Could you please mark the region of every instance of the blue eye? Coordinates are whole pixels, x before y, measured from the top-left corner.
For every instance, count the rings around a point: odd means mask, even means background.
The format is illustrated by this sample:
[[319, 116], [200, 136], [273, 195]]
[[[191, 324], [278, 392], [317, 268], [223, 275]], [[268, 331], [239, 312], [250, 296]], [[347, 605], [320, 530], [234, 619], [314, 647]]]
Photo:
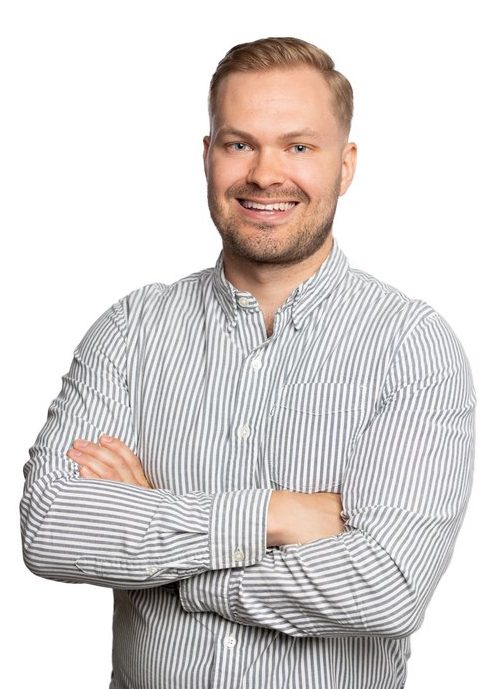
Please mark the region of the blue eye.
[[227, 145], [231, 150], [239, 152], [247, 150], [250, 148], [248, 144], [241, 142], [233, 142]]
[[304, 153], [308, 151], [309, 149], [309, 147], [305, 145], [299, 144], [297, 144], [292, 146], [292, 149], [299, 153]]

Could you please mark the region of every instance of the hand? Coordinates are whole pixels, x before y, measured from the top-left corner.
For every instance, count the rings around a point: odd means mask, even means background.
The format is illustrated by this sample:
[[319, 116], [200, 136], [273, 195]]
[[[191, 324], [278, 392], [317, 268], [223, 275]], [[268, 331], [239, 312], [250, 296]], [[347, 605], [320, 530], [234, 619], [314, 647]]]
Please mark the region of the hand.
[[66, 455], [81, 467], [79, 471], [81, 477], [87, 479], [105, 479], [123, 482], [147, 488], [151, 487], [144, 474], [140, 460], [123, 442], [116, 438], [105, 435], [101, 435], [97, 444], [81, 439], [76, 439]]
[[340, 494], [327, 492], [307, 493], [284, 491], [273, 491], [269, 505], [267, 525], [267, 546], [276, 546], [296, 543], [303, 544], [322, 538], [334, 536], [344, 531], [344, 523], [341, 518], [342, 504]]

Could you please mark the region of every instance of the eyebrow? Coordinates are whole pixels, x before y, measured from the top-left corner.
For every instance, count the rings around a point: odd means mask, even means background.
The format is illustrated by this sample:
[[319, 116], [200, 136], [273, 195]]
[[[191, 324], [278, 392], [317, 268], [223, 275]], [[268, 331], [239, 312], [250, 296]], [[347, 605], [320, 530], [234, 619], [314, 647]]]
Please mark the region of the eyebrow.
[[[304, 129], [287, 132], [282, 134], [278, 137], [278, 141], [283, 142], [289, 141], [295, 139], [299, 139], [303, 137], [319, 140], [320, 138], [319, 134], [314, 130], [308, 127], [304, 128]], [[223, 127], [217, 131], [216, 138], [227, 136], [231, 136], [250, 141], [257, 141], [251, 133], [230, 127]]]

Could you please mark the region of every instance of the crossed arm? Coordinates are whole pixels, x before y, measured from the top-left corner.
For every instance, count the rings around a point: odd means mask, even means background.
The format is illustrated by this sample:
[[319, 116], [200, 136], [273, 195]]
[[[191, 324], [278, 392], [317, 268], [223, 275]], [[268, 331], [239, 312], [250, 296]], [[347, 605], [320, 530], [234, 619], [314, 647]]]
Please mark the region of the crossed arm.
[[[310, 494], [286, 491], [272, 491], [268, 507], [266, 533], [266, 541], [268, 547], [298, 543], [301, 544], [336, 535], [343, 531], [344, 524], [341, 518], [342, 505], [340, 494], [326, 492]], [[80, 477], [87, 479], [104, 479], [122, 482], [150, 489], [151, 487], [145, 476], [139, 458], [120, 439], [102, 435], [97, 443], [82, 439], [76, 439], [67, 454], [79, 467]]]
[[[427, 317], [399, 350], [385, 386], [384, 403], [356, 444], [355, 454], [344, 477], [342, 495], [292, 493], [253, 488], [213, 495], [197, 492], [180, 495], [149, 486], [136, 458], [128, 448], [136, 443], [120, 429], [131, 429], [131, 409], [124, 380], [125, 328], [121, 311], [112, 309], [94, 326], [76, 352], [74, 362], [26, 466], [26, 491], [21, 505], [25, 561], [35, 574], [64, 581], [83, 581], [111, 587], [144, 588], [179, 581], [181, 603], [188, 612], [214, 612], [241, 624], [260, 625], [294, 635], [371, 635], [405, 636], [419, 625], [429, 598], [448, 563], [465, 508], [471, 482], [473, 393], [468, 366], [455, 338], [437, 317]], [[73, 447], [66, 457], [66, 448], [73, 438], [86, 439], [89, 445]], [[102, 431], [122, 440], [114, 453], [118, 441], [98, 440]]]

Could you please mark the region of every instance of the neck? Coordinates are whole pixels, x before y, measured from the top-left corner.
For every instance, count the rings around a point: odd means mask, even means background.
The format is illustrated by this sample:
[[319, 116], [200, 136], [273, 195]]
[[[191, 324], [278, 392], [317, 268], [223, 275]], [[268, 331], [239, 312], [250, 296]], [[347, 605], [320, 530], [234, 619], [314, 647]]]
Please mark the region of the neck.
[[223, 262], [225, 275], [228, 281], [238, 290], [251, 293], [259, 304], [265, 319], [267, 334], [271, 334], [275, 313], [297, 286], [306, 280], [316, 272], [330, 253], [333, 245], [333, 238], [330, 234], [320, 249], [311, 256], [296, 264], [290, 265], [266, 264], [257, 263], [243, 258], [223, 249]]

